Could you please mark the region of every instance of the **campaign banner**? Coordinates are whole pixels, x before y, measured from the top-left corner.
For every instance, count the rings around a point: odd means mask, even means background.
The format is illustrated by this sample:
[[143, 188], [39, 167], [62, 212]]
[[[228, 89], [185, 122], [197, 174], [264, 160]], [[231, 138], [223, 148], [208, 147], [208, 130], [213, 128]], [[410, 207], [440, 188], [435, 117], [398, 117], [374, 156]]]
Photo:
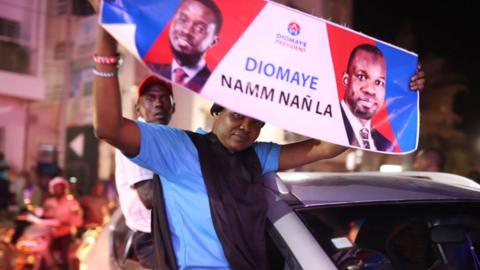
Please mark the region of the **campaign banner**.
[[402, 49], [330, 22], [269, 1], [259, 0], [229, 1], [225, 0], [105, 0], [101, 9], [100, 23], [125, 47], [157, 75], [237, 112], [268, 122], [293, 132], [333, 143], [376, 152], [399, 154], [412, 152], [417, 148], [419, 130], [418, 93], [409, 89], [410, 77], [416, 73], [417, 55]]

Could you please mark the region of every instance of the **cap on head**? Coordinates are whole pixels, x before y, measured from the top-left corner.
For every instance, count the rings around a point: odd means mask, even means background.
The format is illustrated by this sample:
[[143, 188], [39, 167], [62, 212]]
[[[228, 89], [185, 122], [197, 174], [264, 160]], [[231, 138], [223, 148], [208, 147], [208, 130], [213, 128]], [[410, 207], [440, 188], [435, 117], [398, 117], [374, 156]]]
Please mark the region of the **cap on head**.
[[65, 178], [58, 176], [49, 181], [48, 186], [49, 191], [50, 193], [54, 193], [54, 186], [57, 184], [63, 184], [65, 186], [65, 190], [66, 188], [67, 190], [69, 185], [68, 182]]
[[138, 89], [138, 98], [146, 93], [146, 92], [150, 86], [154, 85], [158, 85], [160, 86], [167, 91], [173, 96], [172, 88], [171, 84], [161, 79], [154, 75], [149, 75], [139, 84]]

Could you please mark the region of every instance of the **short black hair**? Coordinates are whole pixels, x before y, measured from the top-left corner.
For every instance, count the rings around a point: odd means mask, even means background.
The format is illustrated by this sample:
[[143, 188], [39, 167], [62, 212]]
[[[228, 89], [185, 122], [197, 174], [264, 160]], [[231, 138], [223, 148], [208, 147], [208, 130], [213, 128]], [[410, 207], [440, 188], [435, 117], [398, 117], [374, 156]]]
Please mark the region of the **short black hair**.
[[347, 72], [349, 71], [353, 60], [358, 52], [360, 51], [364, 51], [373, 54], [382, 58], [385, 59], [383, 52], [377, 47], [375, 45], [367, 44], [361, 44], [354, 48], [351, 53], [349, 58], [347, 68]]
[[[217, 4], [212, 0], [190, 0], [192, 1], [196, 1], [202, 4], [212, 11], [214, 15], [216, 20], [216, 24], [215, 33], [218, 35], [222, 27], [223, 23], [223, 16], [221, 11]], [[181, 3], [188, 1], [189, 0], [185, 0]]]
[[[210, 111], [210, 113], [212, 116], [219, 115], [217, 114], [226, 109], [222, 106], [216, 103], [214, 103], [211, 108]], [[265, 124], [265, 122], [260, 120], [257, 120], [263, 123], [261, 127], [263, 127]]]
[[225, 109], [226, 108], [216, 103], [214, 103], [211, 108], [210, 110], [210, 114], [213, 116], [217, 115], [219, 113]]

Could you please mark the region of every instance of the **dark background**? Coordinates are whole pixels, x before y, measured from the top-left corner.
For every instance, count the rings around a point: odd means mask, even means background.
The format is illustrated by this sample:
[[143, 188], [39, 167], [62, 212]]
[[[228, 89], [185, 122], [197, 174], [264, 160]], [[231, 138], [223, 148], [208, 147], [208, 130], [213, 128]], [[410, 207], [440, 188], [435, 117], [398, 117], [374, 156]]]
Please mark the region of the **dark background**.
[[[358, 31], [415, 52], [419, 55], [421, 62], [423, 58], [434, 56], [446, 59], [451, 69], [451, 73], [459, 73], [464, 76], [468, 87], [468, 91], [457, 94], [454, 103], [454, 112], [461, 117], [461, 122], [456, 126], [470, 136], [480, 136], [480, 46], [477, 40], [480, 39], [480, 3], [472, 0], [464, 1], [413, 1], [409, 0], [399, 1], [380, 1], [376, 0], [362, 1], [353, 1], [354, 6], [353, 19], [353, 28]], [[429, 81], [429, 70], [425, 69], [427, 76], [427, 91], [435, 91]]]

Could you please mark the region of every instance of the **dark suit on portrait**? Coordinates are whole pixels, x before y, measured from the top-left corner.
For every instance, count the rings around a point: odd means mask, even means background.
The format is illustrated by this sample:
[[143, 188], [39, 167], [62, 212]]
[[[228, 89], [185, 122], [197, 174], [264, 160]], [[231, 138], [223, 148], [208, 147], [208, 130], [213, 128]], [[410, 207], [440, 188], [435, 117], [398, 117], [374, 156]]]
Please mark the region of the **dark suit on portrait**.
[[[380, 151], [390, 152], [394, 152], [394, 147], [391, 141], [390, 141], [379, 132], [376, 129], [372, 128], [371, 131], [371, 135], [375, 145], [375, 148]], [[340, 105], [342, 116], [349, 142], [350, 145], [355, 146], [360, 146], [360, 142], [357, 141], [354, 130], [353, 129], [342, 106]]]
[[[211, 73], [211, 72], [206, 64], [193, 78], [191, 78], [185, 86], [198, 93], [202, 90], [201, 89], [208, 79]], [[171, 69], [171, 64], [158, 64], [150, 62], [146, 64], [155, 72], [160, 75], [164, 76], [166, 78], [170, 78], [173, 82], [173, 79], [171, 79], [172, 70]]]

